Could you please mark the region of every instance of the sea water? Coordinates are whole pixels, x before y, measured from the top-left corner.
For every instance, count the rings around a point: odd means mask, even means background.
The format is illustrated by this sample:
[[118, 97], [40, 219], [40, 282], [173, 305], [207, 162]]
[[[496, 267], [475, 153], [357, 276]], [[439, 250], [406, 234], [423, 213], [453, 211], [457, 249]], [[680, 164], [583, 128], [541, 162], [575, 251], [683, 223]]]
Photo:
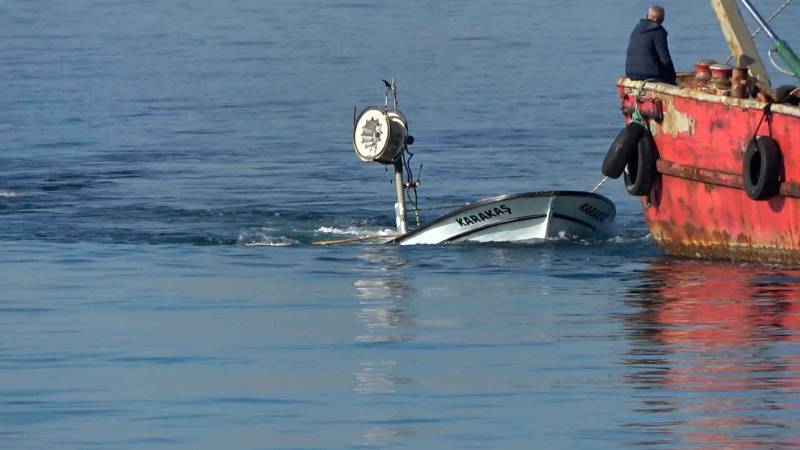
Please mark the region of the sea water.
[[[392, 233], [394, 190], [385, 167], [357, 162], [350, 143], [353, 108], [383, 103], [383, 79], [397, 78], [399, 106], [409, 119], [423, 222], [447, 211], [434, 209], [499, 194], [553, 189], [590, 190], [600, 180], [599, 163], [622, 124], [614, 80], [622, 74], [628, 35], [648, 4], [642, 1], [276, 1], [24, 1], [0, 2], [0, 328], [0, 449], [85, 449], [592, 448], [798, 448], [800, 439], [800, 272], [792, 268], [688, 261], [666, 256], [650, 241], [639, 204], [616, 179], [599, 190], [618, 205], [617, 227], [612, 239], [545, 243], [400, 247], [366, 243], [321, 247], [311, 241]], [[672, 53], [679, 70], [689, 70], [697, 59], [728, 56], [717, 24], [706, 2], [683, 0], [666, 4]], [[773, 24], [784, 39], [800, 47], [798, 6], [792, 5]], [[772, 0], [758, 4], [766, 16], [783, 2]]]

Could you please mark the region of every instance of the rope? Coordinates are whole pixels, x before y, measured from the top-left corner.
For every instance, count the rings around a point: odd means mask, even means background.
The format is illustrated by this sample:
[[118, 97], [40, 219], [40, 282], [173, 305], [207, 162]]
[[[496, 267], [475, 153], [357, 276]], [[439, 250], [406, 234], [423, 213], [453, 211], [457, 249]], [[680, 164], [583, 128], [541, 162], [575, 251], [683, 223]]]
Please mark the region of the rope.
[[[406, 188], [405, 191], [407, 200], [411, 203], [413, 213], [414, 211], [417, 226], [421, 226], [421, 219], [419, 214], [417, 189], [414, 180], [410, 162], [414, 155], [408, 148], [406, 144], [402, 156], [402, 160], [407, 176], [407, 184], [413, 187], [410, 189]], [[409, 191], [410, 191], [413, 190], [413, 200]]]
[[[769, 23], [781, 13], [793, 0], [787, 0], [767, 19], [767, 23]], [[755, 38], [764, 28], [760, 27], [751, 35], [751, 38]], [[731, 54], [725, 62], [726, 64], [730, 63], [735, 56]], [[789, 73], [789, 75], [793, 75], [793, 73]], [[778, 70], [782, 71], [779, 67]], [[770, 54], [770, 60], [772, 57]]]
[[644, 118], [639, 109], [638, 102], [638, 98], [643, 94], [645, 90], [645, 86], [648, 81], [652, 81], [652, 79], [648, 79], [642, 81], [638, 91], [634, 98], [634, 110], [631, 115], [632, 122], [637, 123], [644, 127], [649, 131], [650, 131], [648, 122]]
[[782, 73], [786, 75], [793, 76], [795, 76], [794, 72], [785, 69], [778, 64], [775, 60], [773, 56], [773, 49], [769, 49], [768, 52], [769, 59], [775, 69]]
[[593, 193], [599, 189], [604, 183], [606, 183], [609, 178], [610, 177], [604, 177], [591, 191], [591, 193]]
[[637, 123], [649, 129], [649, 127], [646, 121], [642, 115], [639, 109], [638, 104], [638, 102], [635, 98], [635, 105], [634, 110], [631, 116], [632, 122]]
[[765, 105], [763, 109], [763, 113], [761, 118], [757, 126], [754, 131], [752, 140], [756, 138], [763, 122], [766, 120], [768, 127], [769, 136], [771, 137], [772, 135], [771, 121], [772, 115], [771, 109], [772, 103], [770, 102]]

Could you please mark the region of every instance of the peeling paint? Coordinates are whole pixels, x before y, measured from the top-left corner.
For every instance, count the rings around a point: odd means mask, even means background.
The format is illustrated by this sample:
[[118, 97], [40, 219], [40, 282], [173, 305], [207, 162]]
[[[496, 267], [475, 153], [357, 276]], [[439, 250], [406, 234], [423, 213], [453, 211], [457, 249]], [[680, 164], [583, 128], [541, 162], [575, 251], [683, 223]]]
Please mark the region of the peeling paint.
[[664, 103], [664, 119], [660, 126], [653, 127], [659, 132], [668, 134], [675, 138], [680, 134], [694, 134], [695, 125], [696, 121], [688, 115], [677, 110], [674, 105], [674, 102], [670, 100], [666, 100]]

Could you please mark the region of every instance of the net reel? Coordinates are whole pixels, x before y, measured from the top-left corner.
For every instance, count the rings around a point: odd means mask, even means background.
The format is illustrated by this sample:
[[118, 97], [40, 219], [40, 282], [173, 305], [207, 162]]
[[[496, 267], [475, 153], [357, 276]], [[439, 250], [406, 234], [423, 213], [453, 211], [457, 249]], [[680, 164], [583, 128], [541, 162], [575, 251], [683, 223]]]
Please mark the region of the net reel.
[[[387, 88], [385, 103], [383, 107], [375, 106], [366, 107], [354, 120], [353, 129], [353, 147], [358, 158], [365, 162], [375, 162], [387, 165], [394, 164], [413, 141], [413, 137], [408, 135], [408, 124], [406, 118], [397, 108], [397, 91], [394, 79], [390, 82], [383, 80]], [[389, 95], [393, 96], [393, 107], [388, 107]]]
[[361, 161], [370, 162], [377, 162], [383, 164], [393, 164], [401, 155], [405, 147], [408, 135], [407, 130], [407, 121], [401, 112], [397, 110], [378, 107], [367, 107], [361, 113], [355, 122], [353, 136], [353, 145], [357, 156]]

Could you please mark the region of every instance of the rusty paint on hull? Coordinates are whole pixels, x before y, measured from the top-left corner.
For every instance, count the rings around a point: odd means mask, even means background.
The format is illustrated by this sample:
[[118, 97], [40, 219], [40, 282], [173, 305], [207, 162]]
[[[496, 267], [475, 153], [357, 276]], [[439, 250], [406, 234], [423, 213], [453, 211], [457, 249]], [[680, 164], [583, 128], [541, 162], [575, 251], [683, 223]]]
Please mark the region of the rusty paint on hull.
[[[670, 254], [696, 258], [779, 263], [800, 264], [800, 108], [783, 105], [774, 106], [771, 124], [761, 123], [764, 104], [753, 100], [715, 96], [692, 89], [685, 89], [656, 83], [647, 85], [643, 95], [659, 99], [664, 110], [662, 123], [650, 121], [659, 155], [656, 183], [648, 196], [642, 198], [644, 216], [654, 240]], [[743, 189], [742, 173], [744, 152], [749, 141], [755, 134], [772, 136], [779, 144], [784, 160], [784, 177], [779, 195], [767, 201], [752, 201]], [[638, 92], [638, 84], [624, 79], [618, 84], [621, 101]]]

